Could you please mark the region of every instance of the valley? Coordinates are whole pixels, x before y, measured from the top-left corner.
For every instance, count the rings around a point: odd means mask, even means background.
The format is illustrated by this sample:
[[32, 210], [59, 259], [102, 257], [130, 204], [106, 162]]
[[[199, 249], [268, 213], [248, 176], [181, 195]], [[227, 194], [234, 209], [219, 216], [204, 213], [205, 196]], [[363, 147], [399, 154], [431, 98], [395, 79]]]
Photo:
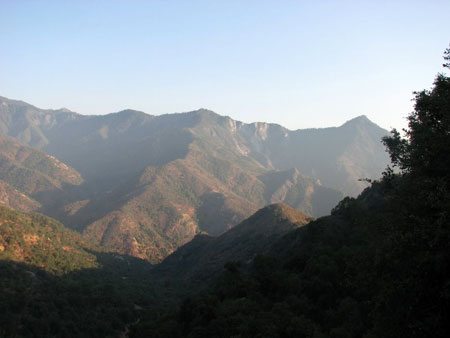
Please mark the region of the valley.
[[124, 0], [0, 1], [0, 338], [450, 338], [450, 93], [450, 1], [246, 1], [128, 1]]
[[[122, 254], [127, 254], [157, 263], [201, 232], [215, 236], [222, 234], [267, 204], [283, 202], [313, 217], [325, 216], [345, 195], [356, 196], [367, 184], [360, 179], [375, 179], [387, 165], [388, 158], [379, 139], [388, 133], [362, 116], [347, 122], [340, 127], [291, 131], [278, 125], [262, 122], [246, 124], [204, 109], [190, 112], [155, 116], [132, 110], [100, 116], [85, 116], [66, 110], [43, 110], [23, 102], [0, 98], [0, 129], [3, 140], [0, 179], [4, 182], [3, 195], [11, 195], [9, 204], [18, 206], [18, 196], [6, 184], [24, 195], [21, 211], [35, 210], [60, 220], [65, 225], [81, 233], [87, 240]], [[19, 178], [26, 175], [30, 182]]]

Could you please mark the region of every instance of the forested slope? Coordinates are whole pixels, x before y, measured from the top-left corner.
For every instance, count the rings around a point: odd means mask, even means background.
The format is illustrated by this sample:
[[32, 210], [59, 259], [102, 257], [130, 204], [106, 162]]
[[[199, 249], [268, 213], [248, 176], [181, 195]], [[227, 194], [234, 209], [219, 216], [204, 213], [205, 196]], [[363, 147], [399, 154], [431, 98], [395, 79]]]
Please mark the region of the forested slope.
[[[258, 256], [250, 262], [236, 262], [227, 264], [222, 275], [207, 292], [187, 299], [164, 314], [150, 313], [135, 329], [134, 336], [171, 337], [373, 337], [447, 337], [449, 332], [450, 294], [450, 214], [450, 98], [450, 78], [439, 73], [431, 90], [415, 93], [415, 110], [409, 117], [409, 127], [404, 138], [395, 130], [384, 141], [394, 166], [385, 171], [381, 180], [373, 183], [357, 198], [344, 198], [333, 211], [331, 216], [320, 218], [274, 242], [268, 254]], [[445, 58], [450, 61], [450, 48]]]

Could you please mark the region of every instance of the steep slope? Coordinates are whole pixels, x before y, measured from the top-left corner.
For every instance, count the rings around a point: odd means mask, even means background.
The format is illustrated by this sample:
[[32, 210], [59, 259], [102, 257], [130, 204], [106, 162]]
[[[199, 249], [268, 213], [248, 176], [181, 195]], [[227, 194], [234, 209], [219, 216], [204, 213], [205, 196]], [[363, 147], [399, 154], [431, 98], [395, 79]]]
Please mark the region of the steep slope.
[[[291, 131], [279, 125], [262, 122], [247, 124], [214, 113], [204, 109], [188, 113], [153, 116], [140, 112], [129, 110], [103, 116], [84, 116], [63, 110], [56, 111], [42, 110], [22, 102], [0, 98], [0, 115], [4, 123], [0, 129], [1, 133], [15, 137], [33, 146], [40, 147], [76, 168], [84, 176], [95, 175], [97, 180], [101, 177], [100, 172], [107, 176], [122, 175], [134, 168], [134, 174], [149, 165], [160, 165], [185, 156], [194, 139], [200, 150], [212, 150], [216, 156], [254, 167], [258, 165], [264, 169], [286, 170], [297, 168], [305, 175], [321, 181], [323, 185], [341, 191], [345, 194], [356, 195], [366, 186], [357, 179], [364, 178], [376, 178], [388, 162], [388, 158], [380, 142], [381, 137], [386, 135], [387, 131], [379, 127], [363, 116], [351, 120], [340, 127]], [[21, 135], [29, 134], [28, 130], [37, 128], [46, 139], [42, 142], [34, 142]], [[21, 119], [25, 113], [28, 118]]]
[[381, 138], [387, 135], [387, 131], [379, 127], [364, 116], [360, 116], [339, 127], [319, 129], [311, 129], [291, 131], [277, 125], [264, 123], [257, 123], [237, 126], [237, 132], [245, 141], [244, 145], [250, 155], [264, 165], [279, 170], [285, 170], [296, 167], [305, 175], [320, 180], [323, 185], [341, 191], [346, 195], [356, 196], [367, 185], [357, 180], [363, 178], [379, 179], [379, 173], [384, 169], [388, 162], [388, 157], [381, 143]]
[[340, 192], [334, 189], [328, 188], [321, 185], [320, 181], [305, 176], [296, 168], [283, 171], [272, 171], [260, 176], [261, 181], [265, 184], [265, 198], [272, 203], [284, 202], [297, 209], [317, 217], [327, 215], [330, 211], [343, 196]]
[[149, 278], [150, 264], [130, 257], [117, 255], [102, 251], [97, 247], [84, 241], [80, 234], [67, 229], [60, 223], [43, 215], [23, 213], [0, 206], [0, 337], [31, 337], [35, 336], [48, 337], [85, 337], [100, 336], [119, 337], [129, 324], [137, 320], [141, 307], [154, 302], [156, 293]]
[[7, 183], [1, 180], [0, 181], [0, 204], [4, 206], [22, 211], [28, 212], [33, 211], [39, 209], [41, 205], [36, 201], [27, 196], [11, 186]]
[[52, 203], [52, 195], [57, 192], [61, 192], [67, 187], [81, 185], [82, 179], [79, 173], [54, 157], [29, 147], [22, 145], [13, 139], [0, 136], [0, 179], [21, 192], [37, 200], [42, 203]]
[[68, 230], [60, 223], [50, 218], [37, 214], [31, 214], [19, 212], [2, 206], [0, 206], [0, 260], [6, 260], [30, 264], [41, 268], [47, 271], [57, 273], [62, 273], [83, 268], [91, 268], [97, 266], [96, 257], [87, 250], [95, 248], [86, 243], [78, 233]]
[[273, 242], [288, 232], [303, 226], [313, 220], [304, 214], [284, 204], [273, 204], [259, 210], [253, 215], [220, 236], [213, 237], [202, 234], [197, 236], [190, 242], [180, 248], [158, 265], [154, 271], [155, 279], [163, 279], [163, 281], [175, 281], [182, 284], [185, 291], [190, 287], [197, 290], [208, 281], [212, 279], [222, 270], [225, 263], [234, 262], [249, 263], [256, 255], [265, 253]]
[[[65, 188], [63, 194], [56, 190], [38, 201], [43, 203], [41, 211], [84, 233], [85, 237], [120, 252], [157, 262], [202, 231], [214, 235], [219, 235], [267, 204], [284, 202], [315, 217], [327, 214], [343, 195], [360, 191], [364, 184], [357, 179], [374, 177], [372, 167], [385, 167], [387, 160], [378, 139], [383, 131], [365, 118], [357, 119], [337, 128], [290, 131], [278, 125], [262, 123], [246, 124], [204, 109], [187, 113], [153, 116], [130, 110], [102, 116], [83, 116], [61, 111], [44, 111], [23, 103], [2, 98], [0, 108], [1, 114], [7, 122], [2, 131], [47, 152], [76, 169], [83, 176], [84, 184]], [[40, 143], [22, 136], [36, 129], [45, 137]], [[23, 115], [22, 123], [11, 123]], [[324, 139], [330, 145], [322, 146]]]
[[[416, 92], [414, 110], [408, 117], [409, 127], [403, 139], [395, 129], [391, 136], [383, 139], [397, 173], [390, 167], [379, 181], [374, 182], [356, 198], [346, 197], [333, 210], [330, 216], [320, 218], [299, 229], [293, 230], [271, 244], [269, 249], [243, 268], [236, 264], [226, 264], [221, 278], [206, 292], [187, 299], [167, 313], [157, 316], [151, 314], [141, 321], [132, 336], [185, 337], [262, 337], [447, 337], [449, 332], [450, 238], [450, 157], [448, 151], [450, 144], [450, 78], [441, 72], [435, 78], [433, 88]], [[446, 62], [450, 59], [450, 48], [445, 53]]]
[[[125, 200], [122, 205], [113, 212], [107, 214], [88, 226], [84, 232], [87, 237], [93, 238], [104, 245], [113, 247], [117, 250], [123, 249], [125, 241], [128, 252], [140, 257], [151, 257], [161, 259], [178, 247], [191, 239], [194, 235], [202, 230], [221, 233], [234, 225], [253, 212], [262, 201], [255, 202], [255, 198], [248, 200], [234, 192], [226, 183], [218, 179], [192, 158], [178, 160], [161, 167], [150, 167], [145, 170], [133, 190], [134, 194]], [[258, 188], [262, 191], [262, 185], [256, 178], [229, 165], [229, 169], [223, 169], [230, 174], [230, 184], [233, 179], [232, 172], [240, 172], [246, 185], [239, 187], [249, 194]], [[213, 214], [221, 207], [222, 213], [216, 214], [217, 223], [206, 223], [207, 216], [201, 213], [206, 209]], [[222, 198], [224, 203], [214, 206], [210, 205], [214, 194]]]
[[88, 116], [76, 120], [71, 123], [52, 130], [48, 133], [50, 143], [43, 149], [76, 168], [86, 179], [110, 185], [112, 181], [138, 174], [148, 166], [158, 166], [185, 157], [192, 137], [184, 130], [191, 122], [186, 118], [169, 115], [157, 118], [138, 111], [126, 110], [121, 112], [100, 116]]
[[[84, 232], [87, 237], [91, 238], [120, 252], [129, 253], [139, 257], [155, 257], [161, 259], [181, 245], [187, 242], [196, 234], [203, 231], [212, 235], [219, 235], [244, 219], [268, 203], [289, 200], [293, 206], [312, 211], [324, 210], [325, 201], [329, 202], [327, 212], [338, 202], [342, 195], [336, 191], [322, 187], [311, 179], [304, 178], [296, 171], [295, 180], [285, 182], [287, 193], [283, 196], [267, 193], [265, 182], [258, 177], [229, 162], [210, 156], [206, 157], [203, 153], [192, 151], [185, 159], [175, 161], [158, 168], [151, 167], [145, 170], [138, 185], [133, 191], [140, 192], [125, 201], [116, 211], [107, 214], [89, 225]], [[331, 195], [325, 199], [317, 199], [325, 196], [327, 192]], [[121, 251], [125, 247], [127, 251]]]
[[23, 143], [34, 147], [41, 148], [49, 143], [47, 136], [48, 131], [55, 127], [59, 127], [67, 122], [75, 120], [82, 116], [66, 109], [54, 110], [46, 110], [40, 109], [22, 101], [8, 99], [0, 96], [0, 130], [1, 134], [16, 138]]
[[[155, 269], [166, 277], [162, 282], [180, 292], [175, 295], [184, 301], [172, 306], [168, 313], [158, 316], [151, 312], [136, 327], [132, 337], [158, 336], [163, 337], [182, 337], [194, 335], [228, 337], [235, 336], [308, 337], [426, 337], [431, 336], [446, 337], [448, 332], [447, 315], [449, 308], [448, 299], [445, 295], [450, 281], [448, 242], [449, 234], [448, 213], [442, 209], [448, 207], [449, 191], [429, 191], [424, 193], [446, 197], [437, 208], [421, 196], [423, 186], [415, 187], [417, 181], [392, 177], [382, 182], [376, 182], [356, 199], [346, 197], [335, 209], [332, 215], [323, 217], [297, 229], [285, 232], [283, 236], [270, 238], [254, 259], [235, 253], [241, 247], [259, 242], [261, 238], [255, 234], [250, 241], [245, 235], [249, 233], [237, 226], [219, 238], [199, 236], [167, 258]], [[260, 227], [259, 219], [252, 217], [246, 221], [251, 234], [259, 229], [270, 232], [273, 227]], [[232, 236], [235, 241], [227, 240], [227, 246], [217, 243], [217, 239]], [[273, 225], [279, 224], [265, 213], [264, 220]], [[235, 230], [240, 234], [231, 236]], [[422, 208], [414, 210], [419, 204]]]

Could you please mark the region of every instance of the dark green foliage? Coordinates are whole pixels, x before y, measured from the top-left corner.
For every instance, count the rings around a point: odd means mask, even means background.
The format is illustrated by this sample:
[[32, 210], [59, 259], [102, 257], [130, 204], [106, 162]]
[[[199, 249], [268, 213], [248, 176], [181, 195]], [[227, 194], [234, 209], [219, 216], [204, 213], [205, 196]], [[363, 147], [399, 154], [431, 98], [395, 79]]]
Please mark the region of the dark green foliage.
[[344, 198], [333, 211], [331, 216], [322, 218], [290, 233], [275, 242], [265, 256], [256, 256], [249, 266], [228, 262], [222, 275], [208, 292], [184, 301], [177, 309], [172, 309], [162, 316], [148, 317], [134, 331], [134, 336], [183, 337], [434, 337], [447, 337], [450, 330], [448, 319], [450, 312], [450, 192], [450, 78], [440, 73], [431, 90], [416, 93], [415, 111], [409, 116], [409, 128], [404, 139], [394, 130], [392, 136], [384, 139], [394, 166], [400, 169], [398, 173], [389, 168], [380, 182], [374, 182], [357, 198]]
[[443, 67], [449, 68], [450, 70], [450, 48], [447, 48], [444, 53], [444, 60], [446, 61], [443, 65]]
[[125, 330], [126, 326], [135, 321], [140, 311], [135, 304], [144, 307], [153, 302], [155, 295], [148, 280], [145, 276], [148, 272], [144, 264], [130, 261], [128, 266], [118, 263], [113, 255], [101, 254], [98, 259], [106, 266], [96, 269], [88, 269], [59, 276], [54, 275], [30, 265], [5, 261], [0, 261], [0, 337], [116, 337]]
[[90, 251], [95, 247], [82, 240], [81, 236], [77, 233], [64, 228], [62, 224], [51, 218], [38, 214], [30, 214], [24, 213], [0, 206], [0, 259], [23, 262], [40, 267], [45, 270], [57, 274], [61, 274], [84, 268], [90, 268], [98, 266], [95, 256]]

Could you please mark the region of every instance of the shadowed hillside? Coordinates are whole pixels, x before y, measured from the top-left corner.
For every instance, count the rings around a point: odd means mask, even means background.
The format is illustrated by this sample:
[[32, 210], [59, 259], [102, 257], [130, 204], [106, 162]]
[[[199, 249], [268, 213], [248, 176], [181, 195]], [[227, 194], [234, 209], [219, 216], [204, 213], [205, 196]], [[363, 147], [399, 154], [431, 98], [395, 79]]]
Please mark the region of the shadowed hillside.
[[269, 249], [270, 245], [283, 235], [312, 221], [310, 217], [284, 204], [274, 204], [261, 209], [250, 217], [220, 236], [213, 237], [202, 234], [197, 236], [190, 242], [180, 248], [158, 265], [153, 272], [155, 280], [162, 280], [166, 283], [170, 281], [180, 284], [175, 287], [186, 293], [188, 289], [198, 290], [203, 288], [220, 273], [227, 262], [240, 262], [244, 264], [250, 263], [256, 255], [263, 254]]

